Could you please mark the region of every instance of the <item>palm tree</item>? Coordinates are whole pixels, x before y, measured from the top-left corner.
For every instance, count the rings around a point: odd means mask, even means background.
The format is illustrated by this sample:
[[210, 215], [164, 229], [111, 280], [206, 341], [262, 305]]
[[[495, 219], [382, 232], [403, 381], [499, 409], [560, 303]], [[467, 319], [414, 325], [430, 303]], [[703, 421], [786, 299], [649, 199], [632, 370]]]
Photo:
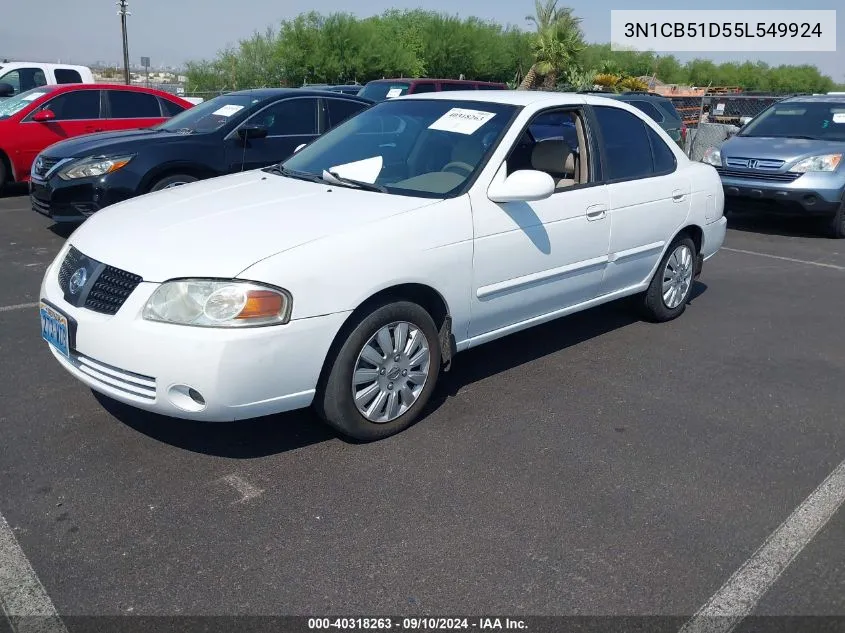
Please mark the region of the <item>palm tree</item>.
[[549, 89], [556, 85], [559, 74], [573, 64], [576, 56], [583, 47], [583, 35], [580, 27], [581, 19], [573, 15], [573, 9], [568, 7], [557, 8], [557, 0], [535, 0], [535, 16], [526, 16], [527, 20], [535, 25], [536, 31], [532, 45], [535, 60], [519, 87], [524, 90], [535, 87], [539, 75], [544, 77], [543, 87]]

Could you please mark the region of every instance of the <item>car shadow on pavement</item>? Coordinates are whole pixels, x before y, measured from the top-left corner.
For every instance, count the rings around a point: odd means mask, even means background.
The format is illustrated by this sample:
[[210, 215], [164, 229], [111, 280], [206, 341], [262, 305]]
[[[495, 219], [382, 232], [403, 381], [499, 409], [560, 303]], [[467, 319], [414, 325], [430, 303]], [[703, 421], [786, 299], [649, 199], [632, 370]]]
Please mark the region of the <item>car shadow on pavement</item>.
[[[427, 414], [441, 406], [447, 399], [456, 395], [462, 388], [496, 374], [511, 370], [594, 338], [641, 321], [636, 305], [636, 298], [631, 297], [619, 300], [554, 320], [548, 323], [525, 330], [467, 351], [457, 356], [451, 371], [442, 375], [439, 385], [429, 405]], [[689, 301], [689, 306], [707, 290], [707, 285], [699, 281], [695, 281]]]
[[14, 184], [7, 184], [0, 187], [0, 199], [7, 198], [11, 198], [23, 196], [28, 196], [28, 187], [26, 184], [16, 183]]
[[743, 232], [753, 233], [776, 236], [809, 238], [818, 239], [828, 239], [826, 232], [823, 219], [810, 217], [772, 216], [750, 214], [743, 214], [729, 213], [727, 228]]
[[158, 441], [190, 451], [203, 454], [236, 459], [250, 459], [282, 453], [339, 437], [309, 410], [299, 411], [234, 422], [205, 422], [179, 419], [151, 413], [125, 405], [97, 392], [92, 392], [100, 405], [119, 421], [136, 431]]
[[[335, 439], [354, 445], [360, 442], [339, 435], [322, 422], [310, 409], [234, 422], [207, 422], [184, 420], [151, 413], [123, 404], [104, 395], [92, 391], [95, 398], [106, 411], [128, 427], [155, 440], [197, 453], [236, 459], [248, 459], [269, 456]], [[458, 355], [450, 372], [441, 375], [438, 386], [421, 419], [434, 412], [450, 398], [456, 396], [460, 389], [490, 376], [513, 369], [593, 338], [641, 321], [631, 299], [624, 299], [555, 320], [486, 344]], [[690, 299], [690, 305], [707, 290], [706, 284], [696, 280]]]

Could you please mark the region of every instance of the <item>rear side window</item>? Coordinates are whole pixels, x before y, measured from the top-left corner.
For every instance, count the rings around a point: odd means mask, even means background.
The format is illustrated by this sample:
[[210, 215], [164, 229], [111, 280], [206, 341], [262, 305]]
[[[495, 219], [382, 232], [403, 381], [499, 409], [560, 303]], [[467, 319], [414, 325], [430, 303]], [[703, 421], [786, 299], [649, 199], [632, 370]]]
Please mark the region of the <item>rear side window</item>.
[[163, 98], [159, 98], [160, 103], [165, 117], [172, 117], [182, 112], [187, 109], [167, 99]]
[[70, 69], [56, 69], [54, 72], [56, 80], [58, 84], [63, 84], [82, 83], [82, 77], [78, 71]]
[[651, 103], [644, 101], [629, 101], [628, 103], [633, 106], [642, 111], [656, 122], [660, 123], [664, 121], [664, 117], [660, 110]]
[[651, 145], [644, 122], [631, 113], [621, 109], [608, 106], [595, 106], [594, 110], [603, 141], [604, 149], [602, 160], [606, 172], [604, 179], [614, 181], [642, 178], [654, 175]]
[[358, 113], [366, 107], [366, 104], [349, 100], [341, 99], [330, 99], [326, 100], [328, 111], [328, 127], [334, 127], [350, 117]]
[[414, 85], [412, 92], [414, 94], [436, 92], [436, 85], [433, 83], [418, 83]]
[[100, 119], [100, 90], [75, 90], [58, 96], [47, 104], [45, 109], [53, 111], [56, 116], [56, 120], [77, 120]]
[[314, 98], [290, 98], [273, 104], [250, 118], [249, 123], [255, 125], [260, 125], [268, 128], [268, 136], [317, 135], [317, 106], [318, 100]]
[[677, 166], [677, 161], [675, 155], [659, 135], [651, 128], [646, 126], [652, 151], [654, 171], [657, 176], [674, 172]]
[[107, 90], [110, 108], [110, 112], [109, 117], [115, 119], [144, 118], [159, 118], [162, 116], [157, 96], [145, 93], [127, 91]]

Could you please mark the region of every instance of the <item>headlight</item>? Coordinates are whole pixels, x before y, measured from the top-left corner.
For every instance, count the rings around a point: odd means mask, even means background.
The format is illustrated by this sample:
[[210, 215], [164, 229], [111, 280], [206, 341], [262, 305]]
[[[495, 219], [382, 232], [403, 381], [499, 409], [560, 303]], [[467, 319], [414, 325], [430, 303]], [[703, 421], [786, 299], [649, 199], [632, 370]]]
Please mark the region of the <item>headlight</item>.
[[830, 154], [826, 155], [821, 155], [808, 158], [801, 161], [788, 171], [795, 173], [820, 172], [830, 172], [835, 171], [842, 159], [842, 154]]
[[287, 291], [250, 282], [219, 280], [188, 279], [165, 282], [155, 291], [145, 305], [142, 315], [147, 320], [204, 327], [245, 327], [286, 323], [290, 318], [291, 298]]
[[69, 180], [90, 177], [98, 177], [118, 170], [122, 168], [132, 160], [133, 156], [120, 156], [111, 158], [99, 157], [92, 157], [79, 160], [71, 163], [66, 167], [62, 168], [58, 173], [59, 177], [65, 180]]
[[720, 149], [715, 147], [710, 147], [705, 151], [701, 161], [707, 164], [718, 167], [722, 167], [722, 159]]

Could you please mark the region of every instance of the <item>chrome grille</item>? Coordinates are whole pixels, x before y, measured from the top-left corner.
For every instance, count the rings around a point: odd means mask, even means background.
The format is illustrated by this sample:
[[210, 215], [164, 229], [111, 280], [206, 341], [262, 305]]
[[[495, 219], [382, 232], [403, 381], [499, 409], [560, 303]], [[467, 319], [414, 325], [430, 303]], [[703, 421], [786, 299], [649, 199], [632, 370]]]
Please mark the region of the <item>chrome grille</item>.
[[783, 160], [762, 159], [739, 157], [727, 157], [725, 161], [726, 166], [730, 168], [769, 170], [776, 170], [780, 168], [785, 164]]
[[83, 254], [75, 248], [71, 247], [61, 265], [58, 277], [60, 287], [64, 294], [69, 292], [69, 280], [75, 270], [82, 265]]
[[43, 156], [39, 156], [36, 160], [32, 170], [37, 177], [45, 177], [46, 175], [61, 159]]
[[717, 171], [720, 175], [734, 178], [751, 179], [764, 181], [783, 182], [792, 182], [802, 175], [797, 173], [765, 172], [744, 171], [733, 169], [717, 168]]
[[69, 362], [80, 371], [104, 386], [134, 397], [148, 401], [154, 401], [156, 397], [156, 378], [131, 372], [101, 362], [81, 354], [73, 353]]

